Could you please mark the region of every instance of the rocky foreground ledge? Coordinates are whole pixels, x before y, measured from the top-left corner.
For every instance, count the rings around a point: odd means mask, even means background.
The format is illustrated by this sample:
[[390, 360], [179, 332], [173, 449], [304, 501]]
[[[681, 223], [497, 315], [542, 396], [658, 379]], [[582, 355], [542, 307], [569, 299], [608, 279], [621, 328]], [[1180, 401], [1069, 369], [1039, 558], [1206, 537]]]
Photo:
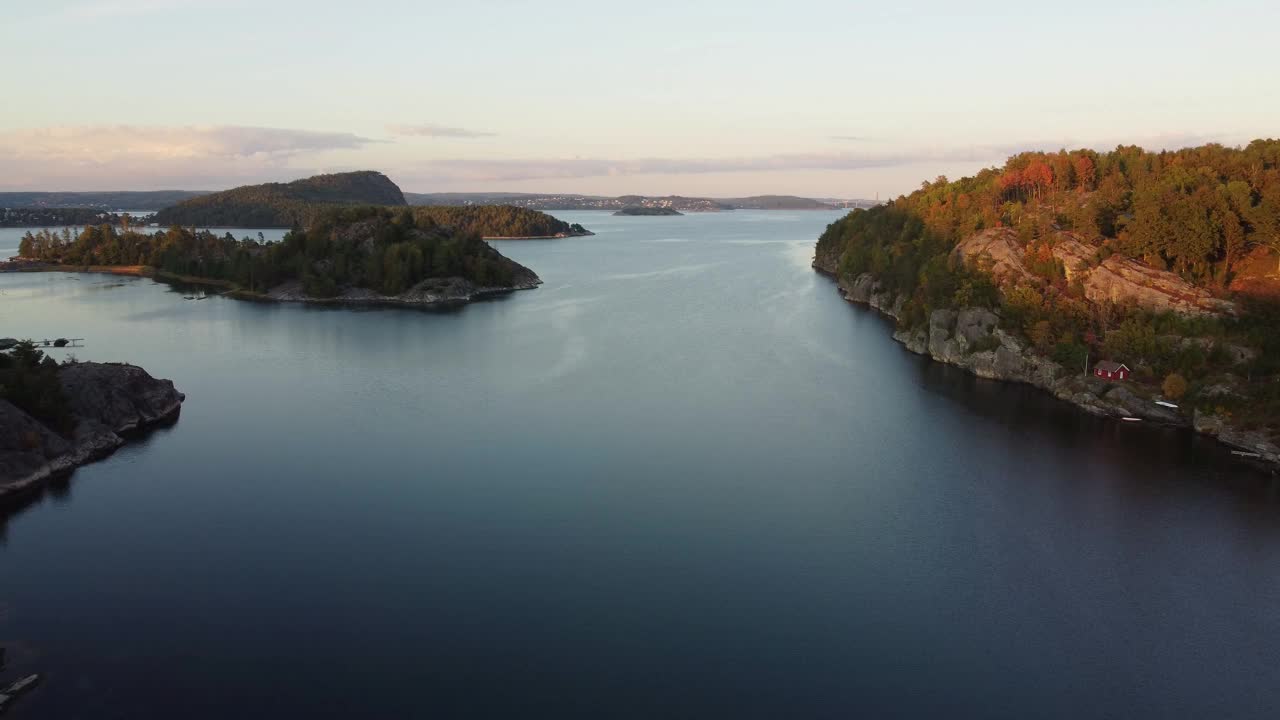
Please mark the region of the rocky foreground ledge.
[[75, 422], [75, 429], [71, 437], [62, 436], [7, 401], [0, 399], [0, 503], [37, 489], [49, 480], [109, 454], [125, 443], [129, 433], [176, 419], [185, 396], [176, 391], [172, 381], [154, 378], [141, 368], [132, 365], [83, 362], [64, 365], [58, 373]]
[[[1033, 385], [1094, 415], [1115, 418], [1135, 418], [1163, 425], [1188, 427], [1270, 464], [1280, 464], [1280, 446], [1266, 434], [1234, 428], [1224, 418], [1199, 412], [1186, 413], [1156, 404], [1145, 388], [1132, 383], [1112, 383], [1063, 366], [1036, 353], [1016, 336], [1001, 329], [999, 315], [985, 308], [965, 308], [958, 310], [934, 310], [925, 326], [895, 330], [893, 337], [911, 351], [966, 370], [978, 377]], [[838, 288], [846, 300], [869, 307], [896, 319], [901, 317], [906, 299], [887, 291], [869, 273], [847, 280], [836, 277], [834, 270], [815, 262], [815, 269], [836, 279]]]

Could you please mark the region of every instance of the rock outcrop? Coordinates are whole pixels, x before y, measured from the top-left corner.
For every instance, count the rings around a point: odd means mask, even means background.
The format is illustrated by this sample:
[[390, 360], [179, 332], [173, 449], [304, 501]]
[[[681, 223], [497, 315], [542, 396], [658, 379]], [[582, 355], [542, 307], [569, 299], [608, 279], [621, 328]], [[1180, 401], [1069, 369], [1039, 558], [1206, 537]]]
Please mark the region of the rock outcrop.
[[[1056, 231], [1048, 239], [1053, 258], [1061, 263], [1068, 281], [1081, 281], [1087, 299], [1093, 302], [1131, 302], [1153, 310], [1195, 315], [1218, 315], [1235, 313], [1234, 303], [1213, 297], [1207, 290], [1193, 285], [1175, 274], [1154, 268], [1116, 253], [1099, 262], [1099, 249], [1072, 232]], [[954, 251], [956, 256], [976, 266], [987, 269], [996, 279], [1005, 282], [1033, 281], [1035, 277], [1026, 262], [1026, 249], [1011, 228], [994, 228], [977, 233], [957, 245]]]
[[37, 488], [47, 480], [109, 454], [126, 442], [125, 436], [132, 432], [175, 419], [185, 397], [176, 391], [171, 381], [152, 378], [143, 368], [125, 364], [86, 363], [64, 365], [58, 372], [75, 422], [75, 430], [70, 438], [61, 436], [7, 401], [0, 400], [0, 501]]
[[844, 297], [851, 302], [868, 305], [877, 310], [896, 319], [900, 318], [905, 303], [906, 297], [895, 297], [893, 293], [885, 289], [869, 274], [858, 275], [851, 284], [845, 284], [843, 280], [837, 280], [837, 285]]
[[1272, 463], [1280, 463], [1280, 446], [1269, 436], [1261, 432], [1240, 430], [1229, 425], [1225, 419], [1217, 415], [1196, 411], [1193, 418], [1193, 426], [1199, 432], [1217, 438], [1220, 442], [1238, 449], [1241, 453], [1256, 454], [1258, 459]]
[[1134, 260], [1117, 254], [1109, 257], [1083, 277], [1086, 298], [1093, 302], [1133, 302], [1141, 306], [1158, 310], [1171, 310], [1188, 315], [1218, 315], [1235, 313], [1234, 303], [1215, 298], [1205, 290], [1190, 284], [1178, 276], [1168, 272], [1157, 270]]

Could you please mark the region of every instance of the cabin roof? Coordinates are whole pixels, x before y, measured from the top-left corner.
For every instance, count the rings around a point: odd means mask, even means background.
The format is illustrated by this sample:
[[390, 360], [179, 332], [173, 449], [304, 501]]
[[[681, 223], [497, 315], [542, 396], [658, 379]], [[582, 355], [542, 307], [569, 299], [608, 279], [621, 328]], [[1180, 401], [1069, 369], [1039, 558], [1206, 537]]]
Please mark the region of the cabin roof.
[[1104, 372], [1115, 372], [1121, 370], [1119, 369], [1129, 370], [1126, 365], [1108, 360], [1098, 362], [1095, 366], [1095, 368]]

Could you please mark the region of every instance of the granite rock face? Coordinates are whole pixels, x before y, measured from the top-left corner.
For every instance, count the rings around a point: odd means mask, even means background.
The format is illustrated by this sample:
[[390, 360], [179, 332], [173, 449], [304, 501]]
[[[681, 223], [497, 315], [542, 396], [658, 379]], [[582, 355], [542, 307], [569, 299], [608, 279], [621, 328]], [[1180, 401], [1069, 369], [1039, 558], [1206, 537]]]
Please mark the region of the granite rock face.
[[6, 482], [36, 475], [68, 454], [73, 449], [69, 442], [20, 409], [5, 400], [0, 400], [0, 497], [3, 497]]
[[[1207, 290], [1195, 286], [1173, 273], [1157, 269], [1117, 253], [1100, 260], [1099, 248], [1072, 232], [1056, 231], [1049, 235], [1047, 242], [1053, 258], [1060, 263], [1068, 281], [1082, 283], [1086, 298], [1092, 302], [1132, 302], [1155, 311], [1171, 311], [1193, 315], [1218, 315], [1235, 313], [1235, 306], [1232, 302], [1213, 297]], [[957, 258], [988, 271], [998, 280], [1004, 282], [1034, 281], [1035, 277], [1027, 263], [1027, 249], [1011, 228], [992, 228], [973, 235], [957, 245], [954, 251]]]
[[35, 488], [48, 479], [108, 454], [126, 442], [125, 434], [171, 420], [178, 415], [184, 396], [175, 389], [171, 381], [154, 378], [141, 368], [132, 365], [84, 362], [63, 366], [58, 373], [75, 422], [74, 433], [68, 438], [61, 436], [12, 404], [0, 400], [0, 500]]

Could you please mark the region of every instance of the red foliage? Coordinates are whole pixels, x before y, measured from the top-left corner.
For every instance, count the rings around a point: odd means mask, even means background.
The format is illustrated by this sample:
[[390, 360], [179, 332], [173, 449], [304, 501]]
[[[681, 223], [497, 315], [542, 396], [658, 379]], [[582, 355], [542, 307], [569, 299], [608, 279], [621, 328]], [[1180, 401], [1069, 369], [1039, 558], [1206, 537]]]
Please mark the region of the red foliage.
[[1093, 188], [1096, 178], [1096, 168], [1091, 158], [1086, 155], [1081, 155], [1074, 160], [1074, 167], [1077, 183], [1082, 190], [1088, 190]]

